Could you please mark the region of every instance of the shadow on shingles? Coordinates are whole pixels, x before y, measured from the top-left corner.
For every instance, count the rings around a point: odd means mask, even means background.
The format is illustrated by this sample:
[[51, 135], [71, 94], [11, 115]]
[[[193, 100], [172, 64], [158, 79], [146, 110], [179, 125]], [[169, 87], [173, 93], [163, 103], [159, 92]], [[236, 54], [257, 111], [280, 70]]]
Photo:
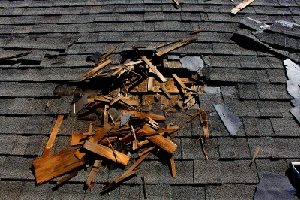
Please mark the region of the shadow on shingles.
[[285, 175], [289, 178], [290, 182], [296, 190], [296, 195], [299, 199], [300, 197], [300, 178], [298, 177], [297, 176], [293, 171], [293, 170], [291, 167], [287, 169], [285, 173]]

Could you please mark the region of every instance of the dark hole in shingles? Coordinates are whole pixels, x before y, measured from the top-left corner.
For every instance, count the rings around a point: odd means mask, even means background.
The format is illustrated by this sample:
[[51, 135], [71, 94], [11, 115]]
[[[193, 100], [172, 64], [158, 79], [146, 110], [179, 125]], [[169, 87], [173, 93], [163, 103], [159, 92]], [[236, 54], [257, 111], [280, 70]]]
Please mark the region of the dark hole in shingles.
[[285, 175], [289, 178], [290, 182], [296, 190], [296, 195], [299, 199], [300, 197], [300, 179], [293, 171], [292, 167], [290, 167], [286, 170]]
[[23, 65], [40, 65], [41, 64], [41, 60], [32, 60], [22, 59], [17, 60], [22, 63], [20, 64]]

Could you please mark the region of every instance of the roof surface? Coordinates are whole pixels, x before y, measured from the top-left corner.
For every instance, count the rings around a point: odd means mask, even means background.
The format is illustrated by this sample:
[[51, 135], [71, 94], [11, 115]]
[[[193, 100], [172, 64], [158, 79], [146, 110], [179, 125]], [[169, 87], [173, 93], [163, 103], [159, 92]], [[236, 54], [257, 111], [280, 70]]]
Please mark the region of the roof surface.
[[[118, 58], [119, 53], [134, 46], [147, 49], [166, 42], [187, 38], [190, 31], [200, 28], [201, 32], [197, 34], [197, 41], [173, 51], [173, 55], [198, 55], [205, 61], [209, 86], [220, 87], [220, 93], [204, 93], [199, 96], [200, 107], [210, 112], [209, 121], [210, 138], [206, 140], [206, 150], [210, 160], [205, 160], [198, 138], [202, 129], [198, 119], [194, 119], [190, 124], [177, 124], [184, 128], [177, 132], [175, 142], [179, 148], [175, 155], [177, 178], [171, 177], [168, 165], [164, 165], [153, 155], [141, 164], [139, 174], [101, 198], [130, 199], [143, 199], [141, 175], [146, 177], [148, 199], [253, 199], [256, 186], [265, 173], [285, 174], [290, 161], [300, 161], [300, 125], [289, 111], [293, 107], [290, 102], [292, 98], [287, 92], [286, 87], [287, 78], [283, 60], [287, 58], [299, 63], [300, 33], [297, 27], [289, 31], [276, 29], [253, 35], [254, 28], [244, 21], [248, 17], [273, 26], [278, 19], [300, 24], [300, 0], [257, 0], [234, 16], [229, 14], [231, 9], [241, 1], [217, 0], [206, 1], [200, 0], [178, 0], [181, 4], [180, 9], [175, 8], [172, 0], [90, 0], [45, 1], [26, 0], [22, 1], [0, 1], [0, 47], [1, 57], [27, 51], [33, 51], [28, 55], [0, 62], [0, 176], [0, 199], [99, 199], [103, 184], [116, 178], [122, 171], [108, 171], [103, 169], [97, 176], [97, 184], [93, 191], [84, 191], [83, 186], [89, 171], [84, 171], [54, 192], [55, 181], [36, 186], [32, 165], [33, 160], [41, 155], [58, 114], [68, 115], [76, 86], [83, 74], [92, 68], [85, 58], [96, 52], [107, 52], [114, 46], [119, 46], [112, 56]], [[239, 117], [243, 124], [235, 137], [231, 137], [214, 109], [212, 104], [224, 104]], [[71, 116], [63, 121], [55, 146], [54, 152], [60, 151], [68, 141], [71, 134], [87, 128], [81, 126]], [[255, 162], [249, 167], [250, 160], [258, 144], [261, 149]], [[181, 118], [189, 118], [183, 112]], [[271, 45], [275, 50], [269, 50]]]

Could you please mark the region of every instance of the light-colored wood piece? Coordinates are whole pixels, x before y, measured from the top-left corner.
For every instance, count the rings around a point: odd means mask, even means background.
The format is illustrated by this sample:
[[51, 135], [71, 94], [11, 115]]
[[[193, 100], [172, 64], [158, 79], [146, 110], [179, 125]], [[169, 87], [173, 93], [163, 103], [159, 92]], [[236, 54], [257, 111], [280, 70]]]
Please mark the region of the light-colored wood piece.
[[35, 169], [35, 173], [36, 181], [37, 184], [42, 183], [56, 177], [66, 173], [84, 164], [84, 160], [80, 160], [75, 157], [74, 154], [77, 150], [75, 149], [68, 149], [70, 150], [65, 150], [58, 153], [54, 154], [34, 160], [33, 164]]
[[243, 9], [254, 1], [255, 0], [244, 0], [244, 1], [231, 10], [232, 15], [233, 14], [236, 14], [241, 10]]
[[154, 81], [154, 77], [148, 77], [148, 82], [147, 87], [148, 91], [153, 91]]
[[174, 155], [172, 155], [172, 157], [170, 159], [171, 173], [173, 178], [174, 177], [175, 179], [176, 175], [176, 170], [174, 158]]
[[102, 63], [101, 63], [97, 66], [85, 74], [81, 80], [82, 81], [86, 79], [95, 75], [96, 73], [97, 72], [101, 69], [103, 68], [112, 62], [113, 61], [109, 59], [107, 60]]
[[161, 56], [167, 53], [180, 47], [184, 45], [188, 44], [193, 41], [197, 39], [195, 35], [194, 37], [189, 38], [185, 40], [183, 40], [175, 44], [174, 45], [160, 51], [156, 53], [157, 56]]
[[63, 120], [64, 115], [58, 115], [56, 122], [53, 128], [48, 141], [45, 148], [43, 153], [41, 157], [47, 157], [50, 153], [51, 149], [53, 146], [54, 142], [56, 138], [56, 136], [58, 133]]
[[105, 54], [99, 57], [97, 62], [95, 63], [97, 64], [101, 62], [105, 59], [112, 53], [114, 52], [112, 51], [114, 51], [118, 48], [116, 46], [114, 47]]
[[172, 99], [172, 98], [170, 94], [166, 89], [164, 85], [161, 85], [160, 89], [161, 89], [164, 94], [165, 94], [168, 99]]
[[110, 148], [93, 142], [88, 141], [87, 140], [83, 146], [83, 148], [84, 148], [95, 153], [112, 161], [115, 162], [119, 163], [123, 165], [127, 165], [130, 157], [126, 155], [115, 150], [114, 151]]
[[100, 160], [95, 160], [95, 161], [91, 170], [86, 181], [86, 186], [90, 187], [91, 183], [94, 182], [96, 177], [102, 161]]
[[71, 137], [71, 146], [73, 146], [77, 145], [82, 144], [84, 143], [83, 139], [87, 138], [87, 135], [84, 135], [84, 133], [74, 133], [76, 134], [72, 134]]
[[160, 72], [156, 67], [156, 66], [153, 65], [149, 59], [145, 56], [140, 56], [142, 59], [149, 67], [152, 71], [154, 73], [159, 77], [162, 82], [166, 82], [167, 80]]
[[89, 139], [90, 142], [97, 142], [101, 140], [105, 135], [105, 134], [111, 130], [111, 126], [107, 125], [103, 126], [105, 127], [99, 129], [99, 130], [96, 131], [95, 135], [94, 135], [91, 137]]
[[188, 34], [193, 35], [199, 33], [200, 33], [201, 30], [199, 29], [197, 29], [193, 31]]

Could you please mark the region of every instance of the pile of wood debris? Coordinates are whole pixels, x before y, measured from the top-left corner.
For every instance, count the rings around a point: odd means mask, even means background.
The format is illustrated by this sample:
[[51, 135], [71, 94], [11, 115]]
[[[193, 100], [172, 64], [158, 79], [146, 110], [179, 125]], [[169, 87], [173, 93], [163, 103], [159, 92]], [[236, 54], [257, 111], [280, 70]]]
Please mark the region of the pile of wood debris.
[[[203, 89], [203, 83], [197, 72], [182, 73], [180, 66], [180, 61], [166, 59], [163, 55], [196, 39], [196, 36], [174, 44], [159, 51], [155, 54], [151, 52], [143, 52], [134, 47], [132, 51], [123, 56], [122, 64], [115, 66], [109, 66], [113, 62], [109, 58], [110, 54], [117, 48], [115, 47], [105, 54], [96, 56], [96, 67], [83, 76], [82, 81], [98, 86], [102, 90], [92, 89], [86, 89], [78, 100], [74, 103], [72, 113], [80, 120], [94, 121], [87, 124], [89, 131], [72, 134], [69, 149], [49, 155], [64, 116], [59, 115], [42, 156], [34, 161], [35, 175], [37, 184], [45, 182], [62, 175], [67, 174], [57, 181], [58, 186], [76, 175], [80, 169], [92, 167], [86, 181], [86, 186], [91, 188], [101, 164], [106, 165], [127, 166], [133, 154], [138, 155], [133, 165], [128, 168], [120, 177], [105, 186], [102, 190], [106, 191], [137, 172], [137, 168], [144, 159], [153, 151], [163, 151], [168, 157], [172, 176], [176, 178], [176, 171], [174, 157], [177, 146], [172, 140], [172, 134], [180, 128], [173, 124], [166, 124], [165, 112], [175, 112], [193, 107], [197, 102], [198, 95]], [[206, 112], [198, 108], [191, 116], [189, 123], [195, 116], [200, 116], [204, 134], [201, 140], [203, 145], [204, 138], [209, 136]], [[159, 106], [154, 105], [160, 100]], [[175, 72], [181, 73], [180, 77]]]

